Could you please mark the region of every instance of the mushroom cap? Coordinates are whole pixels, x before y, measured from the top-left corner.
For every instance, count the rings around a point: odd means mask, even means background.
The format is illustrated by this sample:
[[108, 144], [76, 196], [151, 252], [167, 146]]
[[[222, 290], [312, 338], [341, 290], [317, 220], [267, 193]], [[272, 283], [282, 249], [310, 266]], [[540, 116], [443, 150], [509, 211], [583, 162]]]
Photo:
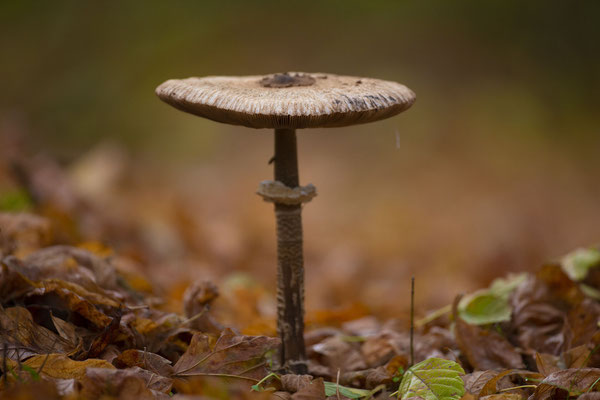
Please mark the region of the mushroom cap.
[[394, 82], [375, 79], [320, 73], [310, 73], [290, 72], [281, 74], [236, 77], [230, 76], [212, 76], [200, 78], [176, 79], [166, 81], [156, 88], [156, 93], [160, 99], [180, 110], [219, 122], [256, 128], [282, 128], [292, 129], [326, 127], [339, 127], [372, 122], [393, 116], [409, 108], [415, 100], [415, 94], [404, 85]]

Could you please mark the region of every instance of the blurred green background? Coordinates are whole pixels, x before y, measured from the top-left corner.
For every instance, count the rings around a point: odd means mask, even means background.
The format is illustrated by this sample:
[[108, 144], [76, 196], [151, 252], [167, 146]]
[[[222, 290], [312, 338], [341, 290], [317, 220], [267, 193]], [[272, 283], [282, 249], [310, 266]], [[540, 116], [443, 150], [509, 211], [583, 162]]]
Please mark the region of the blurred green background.
[[[577, 246], [598, 243], [600, 230], [600, 1], [582, 1], [434, 0], [426, 1], [182, 1], [149, 0], [108, 2], [76, 1], [4, 1], [0, 2], [1, 62], [0, 134], [25, 133], [30, 148], [70, 164], [108, 139], [118, 145], [148, 173], [144, 181], [179, 182], [172, 192], [192, 190], [203, 224], [213, 216], [235, 227], [242, 251], [230, 261], [232, 269], [266, 268], [272, 276], [273, 232], [272, 210], [252, 194], [259, 180], [270, 178], [271, 134], [240, 127], [225, 126], [182, 113], [158, 101], [153, 89], [166, 79], [210, 75], [244, 75], [290, 71], [326, 72], [401, 81], [417, 93], [417, 103], [403, 115], [378, 123], [348, 128], [301, 132], [299, 139], [302, 182], [314, 182], [321, 195], [305, 209], [305, 221], [309, 290], [310, 280], [327, 270], [340, 281], [340, 297], [361, 274], [368, 274], [373, 287], [358, 288], [365, 303], [385, 309], [374, 297], [394, 293], [396, 282], [405, 282], [409, 273], [450, 274], [456, 285], [418, 283], [433, 305], [446, 302], [457, 289], [471, 289], [506, 271], [532, 268]], [[246, 263], [251, 246], [262, 248], [268, 256], [250, 268]], [[317, 306], [332, 306], [344, 300], [315, 296]]]

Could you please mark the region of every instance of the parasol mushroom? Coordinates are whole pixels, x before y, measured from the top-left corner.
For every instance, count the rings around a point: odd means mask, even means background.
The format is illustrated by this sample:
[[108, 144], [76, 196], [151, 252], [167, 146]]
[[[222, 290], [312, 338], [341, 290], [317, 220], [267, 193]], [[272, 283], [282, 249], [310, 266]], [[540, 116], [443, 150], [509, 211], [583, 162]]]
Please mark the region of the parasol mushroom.
[[415, 94], [404, 85], [394, 82], [365, 78], [318, 73], [311, 74], [296, 72], [262, 76], [189, 78], [180, 80], [169, 80], [157, 87], [156, 92], [160, 99], [180, 110], [219, 122], [255, 128], [275, 129], [274, 181], [262, 181], [257, 192], [265, 200], [274, 203], [277, 225], [277, 251], [278, 263], [277, 292], [278, 314], [277, 329], [282, 341], [281, 354], [282, 367], [294, 373], [307, 373], [306, 358], [303, 336], [304, 326], [304, 289], [303, 246], [301, 216], [302, 203], [310, 201], [316, 194], [314, 185], [300, 186], [297, 157], [296, 129], [324, 127], [339, 127], [371, 122], [391, 117], [409, 108], [415, 100]]

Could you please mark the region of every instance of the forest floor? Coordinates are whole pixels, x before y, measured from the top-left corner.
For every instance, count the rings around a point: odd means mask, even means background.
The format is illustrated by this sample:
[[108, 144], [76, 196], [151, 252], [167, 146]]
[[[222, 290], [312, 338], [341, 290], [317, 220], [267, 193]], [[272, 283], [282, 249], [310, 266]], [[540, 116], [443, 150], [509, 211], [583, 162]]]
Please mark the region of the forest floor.
[[[380, 318], [356, 302], [345, 308], [307, 312], [306, 342], [309, 375], [282, 374], [277, 368], [279, 339], [275, 336], [274, 299], [265, 286], [245, 275], [234, 275], [218, 286], [209, 279], [197, 279], [165, 290], [158, 283], [170, 273], [144, 268], [148, 256], [140, 242], [147, 233], [128, 229], [124, 222], [103, 218], [103, 214], [76, 197], [61, 182], [59, 169], [46, 166], [35, 170], [15, 166], [22, 190], [3, 200], [3, 209], [16, 208], [25, 201], [29, 212], [0, 212], [0, 328], [1, 362], [0, 397], [14, 399], [210, 399], [275, 397], [282, 399], [368, 398], [485, 399], [509, 399], [600, 398], [600, 267], [600, 250], [592, 248], [578, 249], [558, 261], [541, 266], [535, 271], [499, 277], [488, 287], [463, 296], [457, 294], [454, 302], [436, 311], [416, 316], [412, 341], [407, 318]], [[96, 232], [95, 237], [123, 238], [129, 245], [114, 249], [101, 240], [89, 240], [80, 232]], [[165, 236], [151, 242], [173, 252]]]

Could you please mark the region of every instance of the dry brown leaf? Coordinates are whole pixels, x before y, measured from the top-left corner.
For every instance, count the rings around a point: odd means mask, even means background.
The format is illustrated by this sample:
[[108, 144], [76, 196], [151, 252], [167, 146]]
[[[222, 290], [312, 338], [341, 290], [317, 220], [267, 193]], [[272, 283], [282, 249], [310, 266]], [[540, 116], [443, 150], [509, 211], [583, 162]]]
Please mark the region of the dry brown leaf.
[[0, 212], [0, 259], [10, 254], [20, 257], [24, 256], [37, 249], [48, 244], [51, 238], [51, 227], [48, 219], [35, 215], [27, 213], [14, 213]]
[[292, 393], [296, 392], [300, 390], [311, 383], [313, 377], [310, 375], [285, 374], [281, 376], [280, 375], [282, 390]]
[[69, 341], [59, 336], [53, 332], [35, 323], [29, 311], [22, 307], [13, 307], [4, 309], [0, 305], [0, 337], [2, 342], [8, 346], [7, 356], [12, 359], [17, 360], [17, 358], [22, 360], [33, 355], [52, 352], [69, 353], [73, 351], [76, 346]]
[[84, 328], [75, 325], [62, 319], [55, 316], [51, 313], [51, 318], [55, 328], [59, 335], [70, 343], [75, 347], [78, 348], [83, 346], [84, 340], [92, 335], [90, 331]]
[[21, 273], [21, 262], [16, 258], [12, 256], [8, 256], [1, 260], [0, 267], [0, 301], [2, 305], [21, 297], [33, 288], [33, 282], [31, 281]]
[[579, 303], [568, 310], [567, 317], [568, 322], [571, 332], [572, 339], [567, 350], [571, 350], [572, 347], [584, 346], [588, 344], [595, 333], [599, 331], [598, 326], [598, 322], [600, 319], [600, 304], [595, 300], [589, 298], [585, 298]]
[[590, 393], [585, 393], [581, 395], [576, 399], [578, 400], [600, 400], [600, 392], [588, 392]]
[[39, 382], [28, 382], [27, 384], [23, 384], [1, 389], [0, 398], [4, 399], [17, 400], [58, 400], [62, 399], [55, 385], [51, 382], [45, 381]]
[[200, 333], [194, 335], [188, 349], [181, 357], [174, 366], [175, 375], [180, 376], [209, 375], [229, 375], [259, 380], [267, 374], [265, 355], [279, 346], [279, 339], [265, 336], [249, 336], [235, 335], [231, 330], [226, 329], [213, 345], [208, 336]]
[[454, 302], [453, 307], [453, 314], [455, 322], [455, 337], [459, 348], [465, 356], [472, 367], [477, 370], [507, 369], [520, 369], [525, 367], [520, 353], [502, 336], [497, 332], [466, 323], [458, 314], [458, 304], [461, 297], [457, 297]]
[[478, 398], [481, 400], [520, 400], [526, 398], [526, 397], [516, 393], [502, 393], [500, 394], [495, 394], [482, 397]]
[[367, 365], [360, 351], [360, 345], [357, 343], [352, 343], [346, 340], [341, 336], [335, 336], [326, 339], [319, 343], [314, 345], [309, 349], [309, 353], [313, 354], [313, 359], [318, 359], [319, 363], [328, 367], [332, 373], [339, 369], [343, 372], [348, 371], [353, 371], [366, 369]]
[[86, 378], [94, 380], [98, 382], [110, 383], [114, 385], [118, 385], [122, 381], [130, 377], [138, 378], [145, 382], [145, 386], [149, 389], [165, 393], [169, 392], [172, 386], [172, 379], [154, 373], [138, 367], [131, 367], [133, 368], [119, 369], [93, 368], [88, 368], [86, 371]]
[[462, 377], [465, 387], [466, 392], [474, 395], [478, 395], [486, 384], [500, 373], [499, 371], [491, 370], [487, 370], [485, 371], [476, 371], [470, 374], [463, 375]]
[[284, 391], [275, 391], [270, 395], [269, 400], [291, 400], [291, 398], [292, 394], [288, 392]]
[[121, 314], [120, 309], [112, 319], [108, 326], [105, 327], [102, 332], [95, 337], [94, 338], [89, 348], [84, 355], [86, 357], [98, 357], [104, 350], [107, 346], [115, 341], [118, 336], [120, 332], [119, 327], [120, 329]]
[[88, 290], [97, 291], [98, 286], [105, 289], [118, 289], [117, 276], [114, 267], [107, 261], [84, 249], [70, 246], [61, 245], [48, 247], [31, 254], [24, 261], [28, 268], [31, 274], [30, 279], [37, 281], [54, 278], [67, 281], [78, 284]]
[[343, 323], [341, 327], [344, 332], [348, 335], [355, 336], [363, 336], [365, 337], [377, 334], [381, 331], [381, 324], [377, 318], [373, 316], [367, 316], [346, 322]]
[[559, 367], [560, 357], [549, 354], [541, 353], [536, 353], [535, 358], [537, 369], [543, 376], [547, 376], [557, 371], [561, 370], [560, 365]]
[[458, 346], [469, 362], [475, 369], [479, 370], [502, 369], [520, 369], [525, 367], [521, 355], [505, 338], [495, 331], [487, 330], [477, 326], [468, 324], [461, 319], [460, 317], [456, 316], [455, 325], [455, 333]]
[[[453, 333], [448, 329], [436, 326], [432, 326], [427, 333], [420, 335], [415, 335], [415, 362], [421, 361], [426, 359], [435, 357], [447, 359], [455, 359], [455, 352], [451, 349], [455, 349], [457, 347]], [[406, 336], [402, 354], [407, 355], [409, 351], [409, 339], [407, 334]]]
[[188, 326], [201, 332], [217, 334], [224, 328], [212, 318], [208, 311], [212, 303], [219, 295], [217, 287], [209, 281], [198, 281], [189, 286], [184, 293], [184, 312], [186, 317], [191, 319]]
[[159, 375], [166, 376], [171, 376], [173, 373], [173, 368], [170, 361], [162, 357], [157, 354], [145, 351], [133, 349], [129, 349], [122, 353], [111, 362], [118, 368], [139, 367]]
[[62, 310], [76, 313], [91, 323], [95, 329], [103, 329], [111, 323], [113, 319], [102, 311], [92, 303], [81, 296], [77, 292], [71, 291], [73, 284], [62, 281], [62, 282], [55, 281], [40, 284], [41, 287], [35, 289], [29, 292], [27, 296], [30, 302], [32, 302], [43, 305], [49, 303]]
[[523, 377], [534, 380], [540, 380], [544, 377], [541, 374], [529, 371], [523, 370], [514, 370], [510, 369], [508, 370], [502, 371], [485, 383], [481, 389], [479, 393], [480, 397], [496, 394], [500, 391], [498, 390], [508, 389], [514, 386], [511, 382], [503, 378], [506, 378], [517, 375]]
[[582, 368], [586, 367], [588, 362], [589, 362], [592, 351], [588, 347], [587, 345], [582, 345], [570, 349], [562, 354], [562, 358], [567, 369], [572, 368]]
[[368, 366], [373, 367], [379, 366], [387, 362], [394, 357], [402, 353], [401, 349], [406, 341], [404, 336], [392, 330], [385, 330], [374, 335], [368, 336], [363, 343], [361, 347], [361, 352]]
[[102, 399], [106, 398], [115, 399], [122, 399], [155, 400], [155, 395], [148, 385], [148, 377], [141, 375], [139, 371], [145, 371], [140, 369], [135, 370], [131, 369], [127, 370], [108, 370], [101, 368], [90, 368], [86, 371], [86, 375], [82, 382], [82, 389], [80, 393], [81, 397], [85, 399]]
[[303, 387], [298, 391], [291, 395], [291, 400], [324, 400], [326, 399], [324, 382], [322, 378], [317, 378], [319, 379], [315, 379], [307, 385]]
[[[22, 363], [38, 371], [42, 374], [52, 378], [67, 379], [73, 378], [79, 380], [84, 379], [86, 368], [101, 368], [116, 369], [113, 365], [104, 360], [91, 358], [84, 361], [75, 361], [62, 354], [51, 354], [47, 355], [39, 355], [31, 357]], [[43, 363], [43, 369], [39, 370]]]
[[88, 290], [76, 283], [60, 279], [51, 278], [40, 281], [37, 286], [47, 292], [52, 292], [62, 290], [71, 292], [84, 299], [96, 306], [116, 309], [120, 307], [122, 304], [114, 300], [105, 293], [102, 294]]
[[379, 367], [358, 371], [350, 371], [342, 373], [339, 379], [339, 383], [344, 386], [372, 389], [383, 384], [390, 389], [394, 386], [397, 386], [397, 383], [393, 382], [393, 374], [390, 374], [384, 365]]
[[577, 285], [568, 278], [558, 265], [546, 265], [534, 276], [530, 276], [525, 283], [518, 287], [512, 295], [511, 302], [513, 309], [511, 324], [514, 331], [516, 340], [522, 348], [557, 356], [575, 346], [586, 344], [598, 329], [597, 321], [600, 316], [600, 306], [594, 301], [586, 297]]
[[560, 398], [566, 398], [572, 395], [578, 395], [590, 391], [594, 391], [594, 388], [599, 389], [600, 369], [592, 368], [582, 368], [580, 369], [570, 369], [558, 371], [553, 373], [544, 379], [537, 387], [531, 399], [534, 400], [542, 400]]

